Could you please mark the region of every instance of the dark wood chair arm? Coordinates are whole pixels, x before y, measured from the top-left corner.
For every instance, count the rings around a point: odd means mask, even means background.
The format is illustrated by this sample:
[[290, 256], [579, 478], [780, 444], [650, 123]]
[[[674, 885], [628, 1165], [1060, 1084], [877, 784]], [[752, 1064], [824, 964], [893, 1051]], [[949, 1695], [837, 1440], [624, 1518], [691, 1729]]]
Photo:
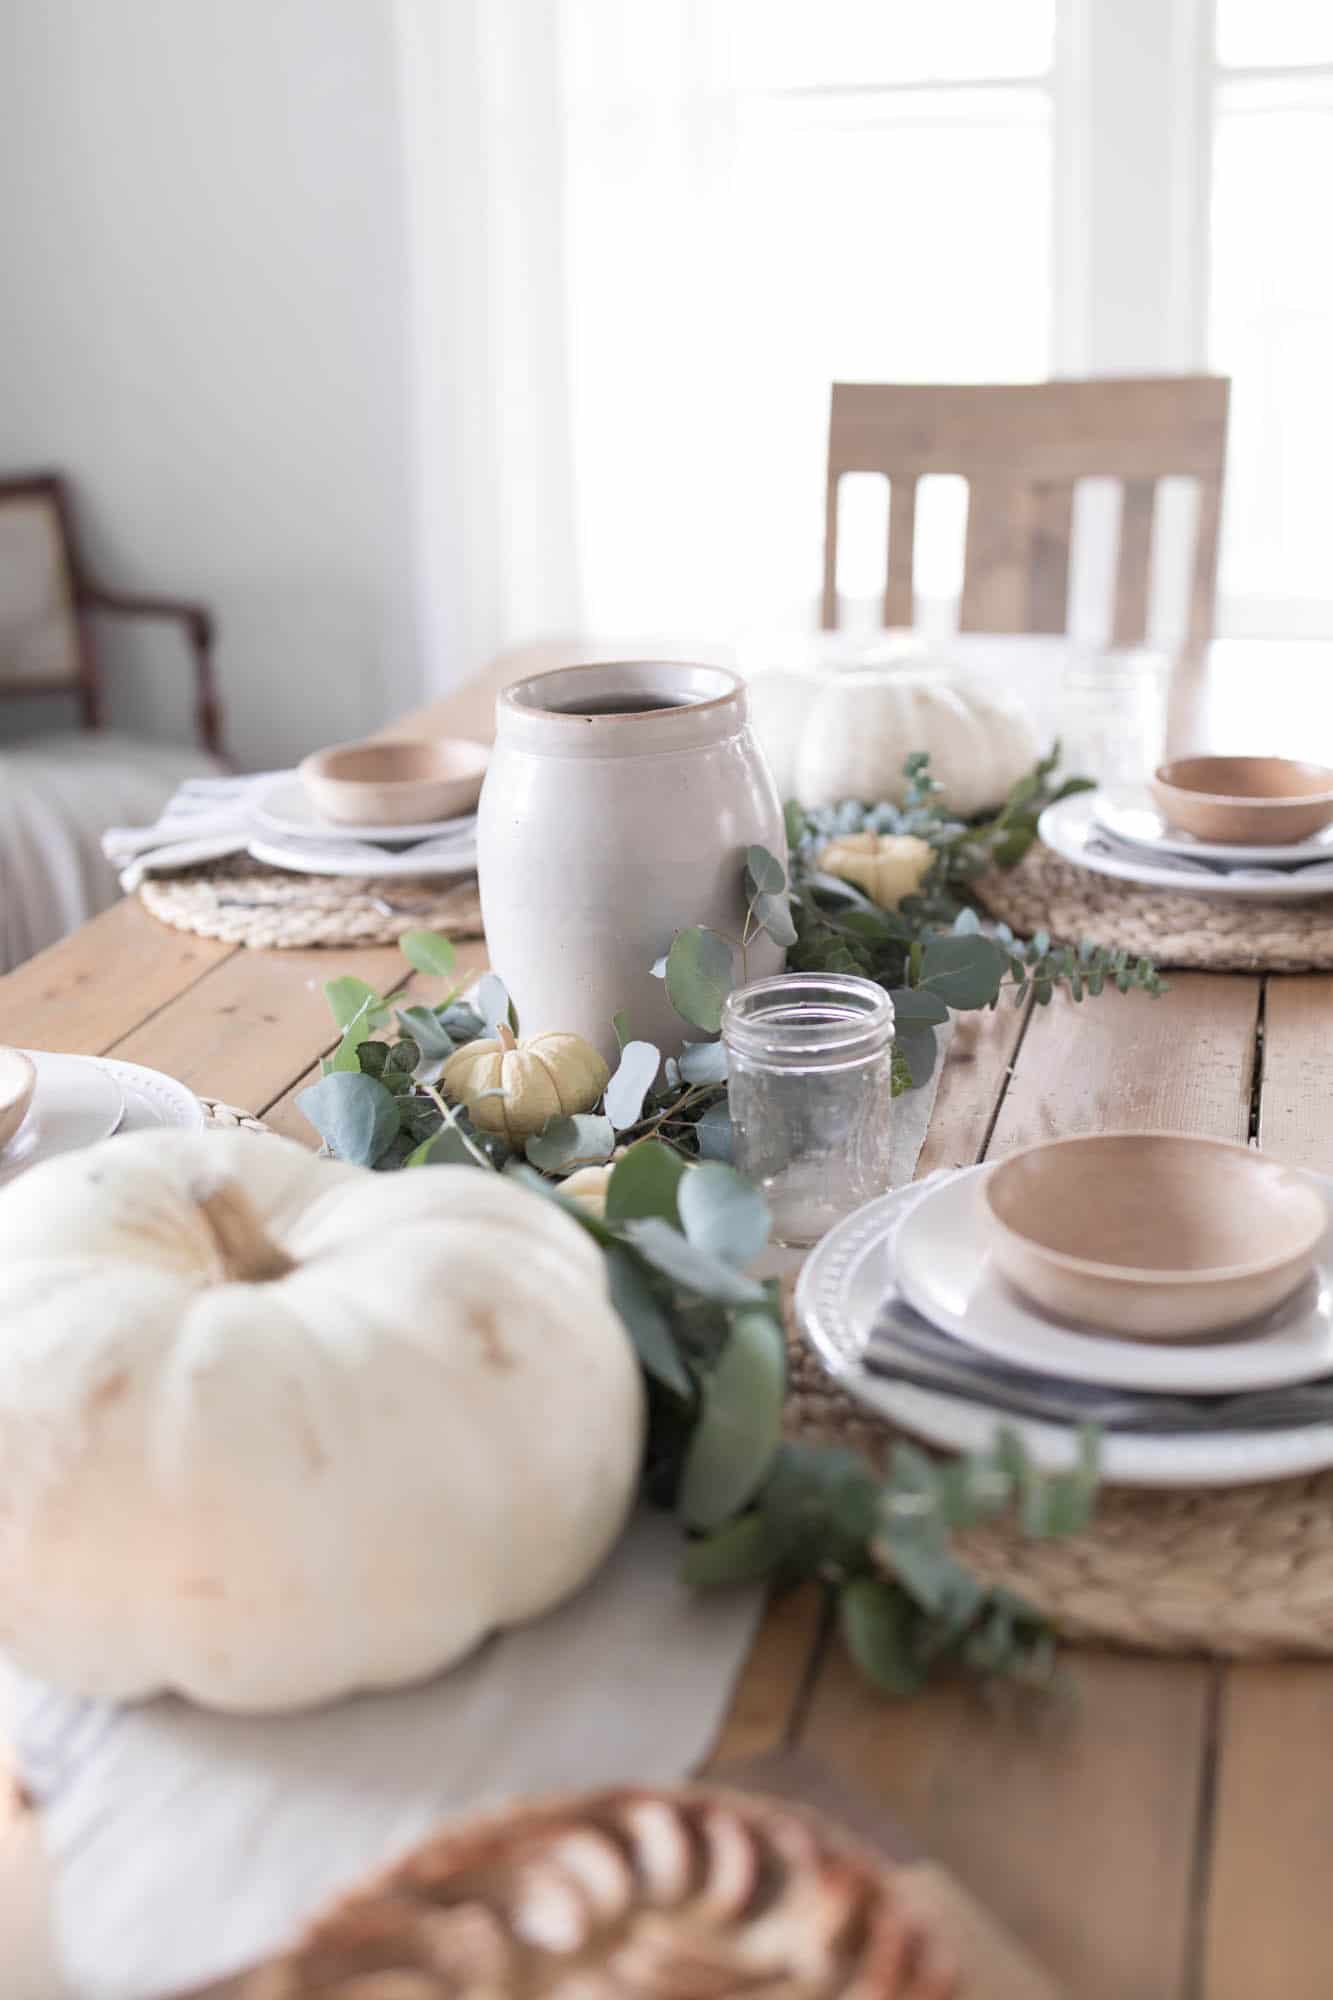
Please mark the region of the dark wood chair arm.
[[202, 604], [185, 600], [113, 591], [85, 584], [78, 593], [79, 608], [84, 611], [139, 618], [169, 620], [183, 625], [194, 655], [196, 678], [196, 718], [200, 738], [206, 750], [226, 761], [222, 740], [221, 713], [211, 658], [215, 629], [212, 613]]

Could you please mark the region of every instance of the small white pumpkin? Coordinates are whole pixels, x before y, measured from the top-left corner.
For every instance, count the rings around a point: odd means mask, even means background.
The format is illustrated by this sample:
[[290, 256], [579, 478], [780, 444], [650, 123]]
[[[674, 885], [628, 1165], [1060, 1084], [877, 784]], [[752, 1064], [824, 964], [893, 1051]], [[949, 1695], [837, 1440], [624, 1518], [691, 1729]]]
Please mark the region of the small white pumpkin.
[[607, 1164], [587, 1166], [577, 1170], [559, 1183], [560, 1193], [573, 1201], [587, 1213], [597, 1219], [605, 1217], [607, 1193], [615, 1162]]
[[476, 1127], [517, 1142], [540, 1131], [552, 1116], [590, 1111], [604, 1093], [611, 1072], [598, 1052], [578, 1034], [548, 1031], [520, 1043], [506, 1024], [499, 1025], [496, 1039], [472, 1042], [457, 1050], [446, 1062], [440, 1077], [448, 1098], [463, 1105]]
[[618, 1538], [636, 1490], [643, 1436], [643, 1388], [634, 1352], [609, 1298], [603, 1256], [570, 1215], [503, 1176], [447, 1165], [392, 1176], [317, 1158], [293, 1142], [235, 1134], [156, 1132], [117, 1138], [39, 1166], [0, 1191], [0, 1646], [25, 1669], [81, 1693], [125, 1702], [168, 1689], [225, 1710], [280, 1710], [422, 1679], [458, 1660], [490, 1632], [535, 1617], [580, 1587]]
[[749, 683], [751, 718], [783, 798], [814, 808], [848, 800], [901, 803], [905, 792], [904, 761], [914, 751], [930, 754], [930, 774], [943, 786], [946, 805], [965, 817], [996, 808], [1039, 758], [1037, 738], [1023, 710], [1005, 694], [958, 682], [937, 671], [907, 670], [887, 664], [882, 667], [781, 669], [759, 674]]
[[819, 855], [819, 867], [825, 872], [860, 887], [870, 899], [884, 909], [896, 909], [905, 898], [916, 893], [934, 861], [935, 851], [926, 840], [914, 835], [875, 834], [872, 830], [842, 836], [829, 843]]

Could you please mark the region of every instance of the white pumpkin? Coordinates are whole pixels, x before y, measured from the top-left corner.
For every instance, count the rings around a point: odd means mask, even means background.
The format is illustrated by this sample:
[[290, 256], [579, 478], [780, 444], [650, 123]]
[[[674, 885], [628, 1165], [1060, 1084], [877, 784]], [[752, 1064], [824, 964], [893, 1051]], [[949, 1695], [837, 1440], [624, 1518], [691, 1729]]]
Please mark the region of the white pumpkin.
[[604, 1219], [609, 1185], [615, 1166], [614, 1162], [604, 1165], [590, 1165], [577, 1170], [560, 1182], [560, 1192], [588, 1214], [597, 1219]]
[[465, 1106], [475, 1127], [517, 1142], [540, 1131], [552, 1116], [590, 1111], [604, 1093], [611, 1072], [598, 1051], [579, 1035], [557, 1031], [546, 1032], [519, 1043], [506, 1023], [499, 1026], [496, 1038], [467, 1043], [447, 1059], [440, 1077], [448, 1098]]
[[37, 1167], [0, 1192], [0, 1646], [24, 1668], [80, 1693], [125, 1701], [169, 1689], [225, 1710], [280, 1710], [425, 1678], [466, 1654], [489, 1632], [535, 1617], [580, 1587], [617, 1539], [637, 1488], [644, 1393], [635, 1355], [609, 1297], [601, 1252], [560, 1207], [498, 1175], [451, 1165], [391, 1175], [320, 1159], [287, 1140], [156, 1132], [117, 1138]]
[[905, 898], [915, 894], [935, 861], [935, 851], [926, 840], [914, 835], [877, 834], [869, 830], [841, 836], [824, 847], [817, 860], [822, 871], [860, 887], [871, 900], [884, 909], [896, 909]]
[[751, 719], [782, 795], [812, 809], [846, 800], [901, 803], [905, 790], [903, 763], [912, 752], [929, 752], [931, 775], [943, 786], [947, 806], [966, 817], [998, 807], [1040, 756], [1036, 735], [1021, 707], [1007, 695], [932, 672], [887, 666], [776, 669], [756, 675], [749, 683]]

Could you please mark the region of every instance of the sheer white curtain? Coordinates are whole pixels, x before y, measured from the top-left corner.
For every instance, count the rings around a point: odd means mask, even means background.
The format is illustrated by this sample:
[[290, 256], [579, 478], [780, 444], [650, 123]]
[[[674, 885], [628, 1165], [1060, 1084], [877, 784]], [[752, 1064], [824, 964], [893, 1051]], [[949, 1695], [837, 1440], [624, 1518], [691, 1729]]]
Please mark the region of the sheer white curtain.
[[[912, 0], [565, 0], [398, 0], [415, 270], [413, 381], [422, 613], [428, 657], [455, 672], [535, 632], [724, 638], [755, 627], [810, 622], [818, 592], [828, 396], [832, 379], [998, 379], [1040, 376], [1051, 366], [1053, 0], [951, 0], [948, 21]], [[924, 495], [917, 549], [923, 595], [949, 598], [960, 558], [961, 494]], [[873, 597], [883, 573], [884, 525], [856, 494], [841, 536], [849, 595]]]

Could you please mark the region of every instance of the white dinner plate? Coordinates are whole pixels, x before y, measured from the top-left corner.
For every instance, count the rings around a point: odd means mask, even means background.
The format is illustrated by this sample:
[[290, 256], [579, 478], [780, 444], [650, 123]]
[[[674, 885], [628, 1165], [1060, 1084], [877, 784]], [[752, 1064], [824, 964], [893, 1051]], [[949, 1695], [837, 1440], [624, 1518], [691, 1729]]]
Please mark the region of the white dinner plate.
[[331, 844], [347, 841], [398, 843], [471, 830], [475, 823], [475, 812], [450, 819], [408, 824], [364, 825], [329, 820], [318, 815], [298, 775], [289, 772], [258, 794], [251, 809], [255, 819], [266, 831], [282, 836], [318, 837]]
[[1263, 1318], [1227, 1337], [1185, 1342], [1141, 1342], [1078, 1330], [1049, 1318], [1010, 1287], [992, 1265], [981, 1186], [991, 1167], [969, 1169], [925, 1193], [897, 1225], [892, 1251], [895, 1281], [910, 1305], [936, 1326], [969, 1345], [1018, 1367], [1068, 1380], [1148, 1392], [1220, 1395], [1300, 1383], [1333, 1372], [1333, 1218], [1318, 1251], [1315, 1279]]
[[1233, 865], [1277, 865], [1333, 861], [1333, 825], [1300, 842], [1286, 845], [1259, 845], [1225, 844], [1201, 840], [1170, 824], [1157, 809], [1148, 793], [1140, 791], [1099, 790], [1093, 797], [1095, 816], [1101, 826], [1118, 839], [1147, 850]]
[[252, 858], [276, 867], [300, 873], [337, 876], [422, 877], [465, 875], [476, 870], [476, 840], [470, 836], [430, 842], [396, 851], [360, 843], [333, 843], [326, 846], [317, 840], [254, 836], [248, 840], [247, 850]]
[[207, 1117], [200, 1100], [182, 1083], [150, 1068], [113, 1059], [49, 1054], [26, 1050], [37, 1067], [39, 1077], [32, 1108], [44, 1105], [40, 1121], [31, 1112], [11, 1145], [0, 1151], [0, 1184], [47, 1159], [90, 1145], [115, 1134], [168, 1127], [198, 1131], [206, 1129]]
[[1293, 901], [1333, 895], [1333, 858], [1325, 865], [1289, 873], [1280, 870], [1262, 871], [1250, 866], [1219, 873], [1163, 856], [1139, 861], [1137, 850], [1111, 842], [1099, 824], [1094, 793], [1078, 793], [1046, 808], [1038, 822], [1039, 836], [1053, 852], [1075, 865], [1125, 881], [1172, 890], [1177, 893], [1253, 901]]
[[99, 1058], [24, 1050], [36, 1068], [36, 1085], [28, 1114], [14, 1139], [0, 1151], [0, 1179], [6, 1179], [19, 1170], [109, 1137], [123, 1121], [126, 1107], [122, 1084]]
[[[891, 1246], [895, 1225], [920, 1192], [912, 1187], [876, 1199], [830, 1231], [808, 1258], [796, 1286], [795, 1309], [802, 1331], [827, 1370], [850, 1395], [892, 1423], [940, 1447], [960, 1452], [991, 1448], [1001, 1425], [1017, 1434], [1034, 1463], [1046, 1469], [1065, 1469], [1076, 1463], [1079, 1439], [1074, 1426], [1001, 1414], [976, 1401], [903, 1383], [865, 1368], [864, 1355], [879, 1311], [895, 1280]], [[1286, 1429], [1169, 1435], [1109, 1432], [1101, 1438], [1100, 1473], [1103, 1484], [1161, 1488], [1225, 1486], [1303, 1475], [1333, 1465], [1333, 1422]], [[1333, 1196], [1333, 1178], [1310, 1174], [1327, 1199]]]

